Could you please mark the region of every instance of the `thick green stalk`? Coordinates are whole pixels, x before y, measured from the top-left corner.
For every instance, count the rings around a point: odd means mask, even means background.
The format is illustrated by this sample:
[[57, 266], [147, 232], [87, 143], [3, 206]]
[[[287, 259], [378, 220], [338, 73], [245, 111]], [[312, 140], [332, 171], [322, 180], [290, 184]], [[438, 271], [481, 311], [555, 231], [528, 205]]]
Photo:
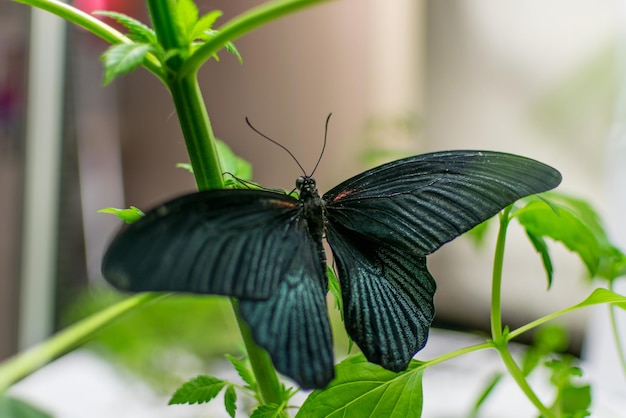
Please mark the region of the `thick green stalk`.
[[0, 395], [6, 391], [10, 386], [51, 361], [79, 346], [101, 329], [124, 314], [141, 306], [165, 296], [157, 293], [143, 293], [129, 298], [94, 314], [68, 327], [42, 343], [0, 364]]
[[[223, 188], [222, 172], [217, 151], [215, 139], [200, 89], [198, 84], [196, 70], [182, 77], [177, 76], [178, 69], [181, 63], [177, 56], [168, 62], [171, 71], [168, 83], [179, 119], [197, 184], [200, 190], [215, 188]], [[256, 380], [264, 403], [280, 403], [282, 398], [281, 387], [275, 370], [268, 354], [254, 342], [250, 333], [238, 312], [237, 304], [233, 301], [233, 306]], [[148, 0], [147, 2], [155, 31], [159, 40], [166, 50], [175, 49], [185, 46], [180, 44], [181, 40], [177, 33], [177, 28], [172, 18], [174, 3], [170, 0]]]

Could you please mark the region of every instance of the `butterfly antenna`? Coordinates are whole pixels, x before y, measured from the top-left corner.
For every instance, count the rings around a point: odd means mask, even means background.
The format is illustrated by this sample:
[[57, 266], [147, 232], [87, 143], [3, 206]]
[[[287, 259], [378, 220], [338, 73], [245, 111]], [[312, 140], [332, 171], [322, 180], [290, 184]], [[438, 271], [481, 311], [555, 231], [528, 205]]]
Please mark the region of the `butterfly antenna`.
[[249, 120], [247, 116], [246, 119], [245, 117], [246, 122], [251, 129], [264, 138], [276, 145], [282, 149], [287, 152], [300, 168], [304, 175], [307, 176], [306, 172], [295, 156], [294, 156], [292, 152], [283, 145], [264, 134], [254, 127]]
[[325, 127], [325, 131], [323, 145], [320, 155], [316, 164], [310, 176], [313, 176], [318, 167], [319, 163], [320, 163], [324, 153], [327, 141], [327, 135], [328, 131], [329, 121], [332, 115], [330, 112], [326, 120]]

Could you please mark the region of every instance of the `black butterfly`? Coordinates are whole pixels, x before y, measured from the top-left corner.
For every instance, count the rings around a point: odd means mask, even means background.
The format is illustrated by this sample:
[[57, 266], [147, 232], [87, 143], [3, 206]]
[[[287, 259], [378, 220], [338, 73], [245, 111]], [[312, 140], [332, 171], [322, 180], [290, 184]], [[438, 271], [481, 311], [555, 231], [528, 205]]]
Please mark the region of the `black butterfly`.
[[147, 213], [145, 217], [125, 229], [112, 243], [103, 261], [103, 275], [116, 288], [135, 292], [167, 291], [225, 295], [238, 298], [241, 315], [250, 327], [257, 343], [269, 352], [277, 370], [292, 378], [305, 388], [323, 388], [334, 378], [333, 349], [325, 297], [328, 287], [322, 238], [328, 239], [337, 266], [343, 300], [345, 329], [370, 361], [394, 371], [405, 370], [414, 354], [425, 345], [434, 312], [433, 301], [436, 285], [426, 266], [426, 256], [444, 244], [494, 215], [519, 198], [555, 188], [562, 181], [559, 172], [537, 161], [509, 154], [483, 151], [448, 151], [419, 155], [385, 164], [348, 179], [320, 197], [312, 177], [298, 177], [299, 200], [284, 193], [261, 190], [212, 190], [190, 194], [173, 200]]

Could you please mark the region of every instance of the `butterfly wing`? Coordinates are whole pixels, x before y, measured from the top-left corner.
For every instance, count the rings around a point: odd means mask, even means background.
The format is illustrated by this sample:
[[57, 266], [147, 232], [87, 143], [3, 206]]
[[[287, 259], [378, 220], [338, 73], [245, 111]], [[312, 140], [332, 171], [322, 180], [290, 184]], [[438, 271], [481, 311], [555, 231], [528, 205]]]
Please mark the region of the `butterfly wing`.
[[405, 370], [412, 356], [424, 346], [433, 314], [434, 282], [426, 267], [425, 256], [456, 237], [489, 218], [519, 198], [551, 189], [560, 183], [561, 175], [553, 168], [533, 160], [509, 154], [479, 151], [450, 151], [426, 154], [392, 162], [362, 173], [338, 185], [323, 196], [327, 226], [326, 234], [337, 263], [344, 302], [344, 317], [347, 331], [369, 360], [392, 370]]
[[264, 191], [238, 190], [216, 190], [191, 194], [171, 201], [147, 213], [145, 217], [125, 229], [111, 244], [103, 260], [103, 276], [118, 289], [133, 291], [171, 291], [227, 295], [240, 298], [240, 313], [251, 328], [256, 342], [267, 349], [277, 369], [307, 388], [325, 387], [334, 376], [331, 330], [326, 310], [325, 296], [328, 284], [325, 272], [325, 260], [320, 259], [321, 243], [311, 238], [297, 200], [285, 195]]
[[297, 200], [285, 195], [264, 191], [240, 190], [212, 190], [187, 195], [173, 200], [147, 213], [145, 217], [127, 227], [112, 242], [103, 259], [102, 268], [104, 277], [118, 289], [132, 291], [172, 291], [215, 294], [254, 299], [267, 299], [276, 291], [290, 261], [298, 256], [295, 249], [306, 232], [300, 220]]
[[249, 325], [256, 342], [271, 354], [274, 365], [278, 371], [292, 378], [303, 388], [324, 388], [334, 377], [332, 339], [325, 298], [328, 284], [325, 272], [325, 262], [320, 262], [315, 255], [318, 244], [321, 248], [321, 243], [315, 243], [307, 238], [299, 242], [296, 252], [302, 256], [291, 260], [286, 277], [280, 284], [276, 292], [268, 299], [263, 301], [251, 300], [241, 300], [239, 306], [242, 317]]

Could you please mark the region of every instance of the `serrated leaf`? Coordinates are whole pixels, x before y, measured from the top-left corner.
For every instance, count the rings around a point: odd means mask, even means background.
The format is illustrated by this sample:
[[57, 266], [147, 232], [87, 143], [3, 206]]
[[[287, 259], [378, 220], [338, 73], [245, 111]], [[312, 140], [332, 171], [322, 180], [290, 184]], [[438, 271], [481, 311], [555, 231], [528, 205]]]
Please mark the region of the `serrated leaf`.
[[236, 392], [234, 386], [231, 384], [229, 384], [224, 394], [224, 400], [225, 408], [228, 414], [233, 418], [235, 417], [237, 406], [236, 404], [237, 398]]
[[201, 375], [183, 384], [173, 395], [169, 402], [170, 405], [175, 404], [186, 404], [205, 403], [213, 400], [227, 383], [222, 380], [211, 376]]
[[110, 11], [96, 11], [92, 14], [109, 17], [113, 19], [128, 29], [129, 31], [128, 37], [141, 43], [146, 43], [154, 45], [158, 44], [157, 38], [155, 32], [150, 28], [139, 21], [127, 15], [121, 13]]
[[549, 205], [537, 200], [529, 203], [517, 212], [516, 216], [520, 223], [526, 230], [528, 234], [538, 238], [548, 237], [563, 244], [571, 251], [577, 254], [586, 266], [591, 276], [596, 274], [600, 259], [600, 247], [597, 240], [591, 230], [568, 208], [560, 207], [558, 215]]
[[218, 18], [222, 16], [222, 11], [218, 10], [214, 10], [204, 15], [198, 19], [194, 26], [191, 36], [192, 40], [201, 39], [202, 35], [208, 30], [212, 28], [213, 25]]
[[131, 206], [127, 209], [109, 208], [105, 208], [97, 211], [100, 213], [107, 213], [115, 215], [126, 223], [129, 224], [133, 223], [145, 216], [145, 213], [139, 209], [133, 206]]
[[234, 367], [238, 374], [241, 378], [246, 384], [248, 389], [256, 391], [257, 385], [254, 376], [248, 366], [245, 362], [234, 357], [232, 355], [226, 354], [226, 357]]
[[251, 418], [275, 418], [280, 416], [283, 409], [280, 405], [273, 403], [268, 403], [270, 404], [261, 405], [255, 409], [251, 415]]
[[547, 244], [543, 238], [534, 234], [527, 229], [526, 232], [529, 239], [535, 249], [541, 256], [544, 267], [546, 273], [548, 285], [548, 289], [551, 287], [553, 278], [553, 267], [549, 251]]
[[103, 84], [107, 85], [114, 79], [135, 69], [143, 63], [147, 53], [151, 51], [152, 45], [141, 43], [132, 43], [130, 44], [117, 44], [112, 46], [103, 54], [101, 59], [104, 63], [104, 79]]
[[175, 15], [175, 22], [179, 30], [179, 33], [183, 36], [184, 44], [191, 44], [192, 40], [191, 35], [198, 18], [199, 13], [196, 5], [193, 0], [178, 0], [176, 4]]
[[21, 400], [12, 397], [4, 396], [0, 396], [0, 417], [5, 418], [52, 418], [52, 415], [50, 415]]
[[423, 369], [418, 367], [423, 363], [413, 360], [407, 371], [395, 373], [367, 361], [361, 354], [347, 359], [336, 365], [336, 377], [326, 389], [313, 391], [302, 406], [296, 417], [301, 418], [376, 418], [380, 417], [393, 418], [420, 417], [423, 405], [422, 386]]

